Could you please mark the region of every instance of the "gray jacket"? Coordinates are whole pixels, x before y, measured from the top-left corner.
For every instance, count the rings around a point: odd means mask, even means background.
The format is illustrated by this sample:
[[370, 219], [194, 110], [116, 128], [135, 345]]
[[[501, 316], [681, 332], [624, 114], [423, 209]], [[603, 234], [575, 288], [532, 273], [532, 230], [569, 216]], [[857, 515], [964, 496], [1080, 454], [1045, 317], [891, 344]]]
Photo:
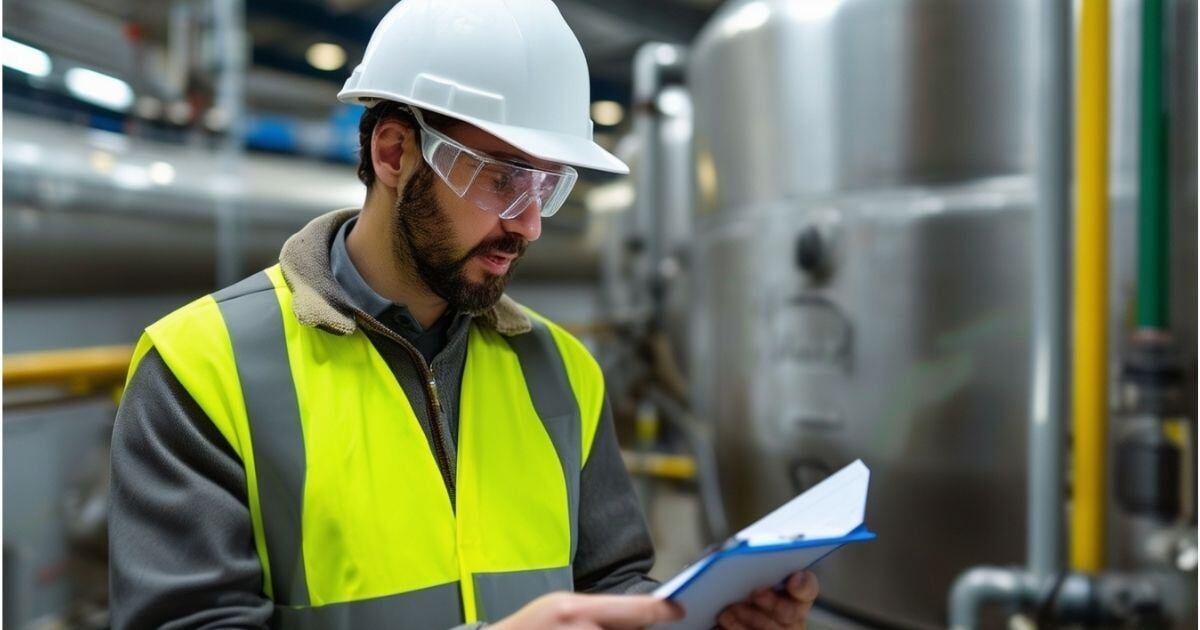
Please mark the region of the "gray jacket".
[[[113, 628], [266, 628], [272, 624], [273, 604], [263, 593], [263, 575], [254, 545], [244, 469], [231, 447], [153, 349], [134, 372], [117, 413], [112, 444], [112, 479], [110, 517], [110, 581]], [[457, 402], [469, 326], [454, 325], [444, 347], [429, 365], [410, 347], [370, 330], [383, 325], [357, 307], [334, 278], [330, 268], [329, 247], [340, 225], [357, 213], [352, 209], [323, 215], [288, 240], [280, 254], [281, 267], [294, 295], [293, 307], [299, 322], [338, 334], [349, 334], [362, 326], [412, 402], [432, 449], [435, 434], [453, 457]], [[645, 576], [653, 564], [653, 550], [641, 510], [621, 460], [607, 403], [588, 461], [581, 472], [577, 554], [572, 568], [578, 592], [647, 592], [657, 584]], [[530, 320], [516, 303], [506, 297], [475, 319], [506, 336], [530, 330]], [[439, 432], [431, 429], [420, 373], [429, 369], [444, 386], [437, 392], [444, 411]]]

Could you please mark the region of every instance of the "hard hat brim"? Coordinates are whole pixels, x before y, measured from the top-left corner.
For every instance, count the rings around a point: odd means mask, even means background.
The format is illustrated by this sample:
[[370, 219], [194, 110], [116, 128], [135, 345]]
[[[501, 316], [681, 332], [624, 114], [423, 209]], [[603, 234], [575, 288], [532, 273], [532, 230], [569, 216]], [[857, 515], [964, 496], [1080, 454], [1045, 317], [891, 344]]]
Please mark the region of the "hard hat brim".
[[579, 137], [513, 126], [501, 125], [475, 120], [464, 120], [534, 157], [556, 163], [618, 174], [629, 174], [629, 167], [621, 160], [591, 140]]
[[438, 113], [477, 127], [534, 157], [551, 162], [617, 174], [629, 174], [629, 168], [624, 162], [592, 140], [578, 136], [551, 132], [512, 125], [504, 125], [468, 116], [434, 105], [409, 98], [402, 98], [397, 95], [366, 90], [345, 89], [338, 94], [338, 99], [344, 102], [369, 106], [380, 100], [391, 100], [401, 102], [421, 109]]

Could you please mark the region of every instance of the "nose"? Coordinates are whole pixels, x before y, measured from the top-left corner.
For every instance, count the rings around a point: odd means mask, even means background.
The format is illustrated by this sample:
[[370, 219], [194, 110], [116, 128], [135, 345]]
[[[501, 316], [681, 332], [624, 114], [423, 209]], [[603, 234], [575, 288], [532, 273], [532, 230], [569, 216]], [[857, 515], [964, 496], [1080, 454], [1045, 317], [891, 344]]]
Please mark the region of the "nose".
[[532, 242], [540, 238], [541, 228], [541, 200], [534, 196], [532, 201], [515, 217], [500, 221], [505, 231], [521, 235], [527, 242]]

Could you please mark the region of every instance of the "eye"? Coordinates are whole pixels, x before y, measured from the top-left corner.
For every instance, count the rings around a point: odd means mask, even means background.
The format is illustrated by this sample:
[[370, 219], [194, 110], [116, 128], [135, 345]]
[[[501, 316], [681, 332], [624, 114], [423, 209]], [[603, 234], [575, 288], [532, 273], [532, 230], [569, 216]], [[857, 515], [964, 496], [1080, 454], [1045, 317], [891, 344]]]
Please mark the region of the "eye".
[[506, 173], [498, 173], [493, 176], [493, 189], [498, 192], [506, 192], [511, 189], [512, 179], [510, 174]]

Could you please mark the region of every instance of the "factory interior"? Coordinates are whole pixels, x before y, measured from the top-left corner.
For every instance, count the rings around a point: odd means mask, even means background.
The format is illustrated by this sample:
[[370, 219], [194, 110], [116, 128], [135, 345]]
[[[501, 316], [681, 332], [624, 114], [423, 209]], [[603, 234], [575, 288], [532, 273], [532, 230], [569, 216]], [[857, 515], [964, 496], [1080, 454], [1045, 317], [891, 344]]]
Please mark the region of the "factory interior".
[[[587, 58], [594, 141], [630, 166], [628, 175], [584, 169], [513, 275], [506, 294], [581, 340], [599, 365], [623, 461], [655, 546], [654, 580], [668, 580], [709, 548], [858, 459], [871, 470], [864, 522], [877, 538], [840, 549], [813, 567], [821, 587], [806, 627], [831, 630], [967, 628], [1197, 628], [1197, 0], [553, 0]], [[284, 241], [320, 215], [365, 203], [357, 173], [361, 106], [337, 100], [393, 0], [3, 0], [3, 627], [22, 630], [111, 628], [109, 521], [114, 423], [138, 341], [147, 327], [180, 307], [278, 263]]]

